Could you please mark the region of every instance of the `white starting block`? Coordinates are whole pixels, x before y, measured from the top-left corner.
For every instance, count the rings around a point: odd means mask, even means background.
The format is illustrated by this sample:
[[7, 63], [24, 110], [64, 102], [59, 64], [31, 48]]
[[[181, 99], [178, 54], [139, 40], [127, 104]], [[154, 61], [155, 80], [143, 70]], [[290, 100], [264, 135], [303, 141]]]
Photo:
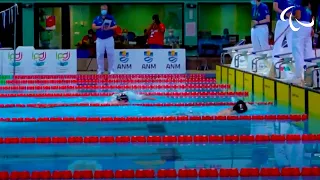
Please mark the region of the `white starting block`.
[[247, 70], [251, 72], [258, 73], [256, 74], [264, 75], [264, 76], [268, 75], [271, 67], [271, 61], [268, 59], [272, 58], [272, 50], [270, 49], [266, 50], [256, 52], [252, 52], [253, 56], [254, 55], [256, 56], [250, 61], [249, 62], [250, 65], [248, 65]]
[[273, 57], [277, 58], [281, 58], [281, 60], [274, 64], [274, 68], [275, 76], [276, 79], [291, 80], [292, 79], [294, 74], [292, 73], [295, 71], [294, 68], [294, 63], [292, 55], [292, 53], [285, 53], [283, 54], [276, 55]]
[[[239, 54], [239, 53], [242, 54], [244, 53], [243, 52], [250, 52], [252, 51], [252, 44], [249, 44], [245, 45], [245, 40], [240, 40], [238, 44], [232, 47], [228, 47], [223, 49], [223, 51], [225, 52], [221, 53], [221, 64], [225, 64], [225, 57], [226, 55], [230, 55], [232, 59], [232, 62], [235, 62], [234, 61], [235, 56]], [[235, 67], [234, 64], [235, 63], [231, 63], [231, 67]], [[243, 54], [247, 54], [245, 53]]]
[[315, 58], [306, 59], [305, 61], [306, 63], [304, 75], [305, 83], [306, 86], [311, 87], [315, 89], [320, 89], [320, 57], [317, 57]]

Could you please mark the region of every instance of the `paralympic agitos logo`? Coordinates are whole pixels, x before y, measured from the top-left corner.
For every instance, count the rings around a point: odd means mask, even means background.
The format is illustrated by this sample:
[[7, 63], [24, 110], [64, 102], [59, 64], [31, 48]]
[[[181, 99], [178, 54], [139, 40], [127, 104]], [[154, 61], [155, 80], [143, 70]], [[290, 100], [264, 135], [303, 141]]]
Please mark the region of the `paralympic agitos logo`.
[[[280, 17], [280, 18], [282, 21], [286, 21], [286, 19], [284, 18], [287, 13], [287, 11], [289, 11], [291, 9], [295, 7], [296, 6], [291, 6], [285, 9], [285, 10], [281, 12]], [[290, 13], [289, 20], [289, 25], [292, 30], [296, 32], [297, 31], [301, 28], [299, 27], [295, 27], [292, 23], [292, 13]], [[312, 19], [313, 20], [309, 23], [303, 23], [296, 19], [294, 20], [299, 24], [304, 27], [312, 27], [314, 24], [314, 20]]]

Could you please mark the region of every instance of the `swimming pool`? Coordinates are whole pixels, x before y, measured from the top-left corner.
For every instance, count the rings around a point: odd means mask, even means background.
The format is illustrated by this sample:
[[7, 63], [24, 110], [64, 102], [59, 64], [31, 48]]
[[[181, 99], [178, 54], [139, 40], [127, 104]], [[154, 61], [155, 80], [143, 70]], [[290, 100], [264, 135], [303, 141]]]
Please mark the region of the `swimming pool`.
[[[149, 87], [153, 84], [148, 81], [148, 88], [132, 90], [141, 93], [161, 93], [155, 96], [156, 101], [132, 101], [133, 105], [125, 106], [87, 106], [91, 103], [107, 103], [111, 101], [109, 96], [98, 97], [82, 96], [72, 97], [64, 97], [62, 93], [77, 93], [98, 92], [94, 90], [72, 90], [52, 88], [52, 90], [14, 90], [1, 88], [1, 94], [9, 93], [22, 94], [60, 93], [59, 96], [7, 97], [0, 96], [0, 119], [15, 118], [14, 122], [0, 122], [0, 138], [1, 157], [0, 171], [21, 171], [88, 170], [108, 169], [112, 170], [127, 169], [151, 169], [212, 168], [281, 167], [285, 166], [298, 167], [312, 166], [317, 165], [317, 156], [313, 155], [318, 151], [316, 143], [297, 140], [291, 142], [251, 141], [227, 141], [226, 138], [232, 135], [239, 137], [261, 135], [288, 134], [304, 134], [303, 130], [284, 120], [269, 119], [251, 120], [244, 120], [252, 115], [281, 114], [290, 114], [289, 108], [269, 104], [259, 105], [253, 110], [238, 119], [231, 120], [212, 120], [203, 118], [198, 120], [196, 118], [213, 116], [219, 111], [231, 106], [229, 105], [209, 105], [204, 103], [213, 102], [227, 102], [231, 103], [239, 99], [247, 98], [235, 94], [226, 96], [218, 95], [198, 95], [199, 92], [226, 92], [222, 89], [212, 88], [201, 89], [174, 88], [167, 90], [161, 87], [170, 81], [164, 78], [165, 83], [156, 82], [157, 86]], [[79, 121], [71, 122], [60, 120], [69, 117], [90, 117], [91, 119], [104, 117], [113, 118], [126, 117], [126, 119], [160, 117], [170, 117], [180, 115], [180, 119], [169, 122], [164, 120], [150, 121], [101, 121], [97, 122]], [[129, 138], [130, 141], [97, 142], [85, 143], [83, 138], [87, 137], [92, 139], [104, 137], [114, 138], [119, 137]], [[63, 104], [67, 107], [40, 108], [20, 106], [28, 104]], [[180, 135], [193, 138], [192, 142], [178, 141], [163, 141], [165, 136], [171, 136], [180, 137]], [[59, 122], [47, 121], [25, 122], [17, 122], [17, 118], [51, 119], [60, 118]], [[120, 91], [106, 87], [97, 91], [107, 93]], [[65, 137], [69, 140], [65, 142], [51, 142], [53, 137], [60, 138]], [[205, 135], [209, 140], [205, 141], [196, 141], [197, 135]], [[209, 137], [221, 137], [225, 137], [224, 141], [210, 141]], [[38, 85], [43, 86], [60, 86], [49, 81]], [[165, 92], [182, 93], [187, 92], [191, 94], [172, 95], [160, 94]], [[213, 81], [206, 78], [199, 78], [197, 83]], [[37, 137], [43, 140], [50, 137], [50, 143], [37, 141]], [[147, 138], [141, 142], [132, 142], [134, 138]], [[6, 104], [15, 104], [14, 107], [5, 107]], [[87, 103], [82, 106], [76, 106], [77, 103]], [[192, 117], [192, 121], [182, 119]], [[19, 84], [23, 86], [32, 86], [29, 84]], [[11, 138], [17, 138], [20, 142], [17, 142]], [[129, 89], [131, 82], [126, 82]], [[147, 141], [148, 137], [155, 141]], [[228, 92], [234, 92], [230, 88]], [[158, 143], [157, 138], [162, 139]]]

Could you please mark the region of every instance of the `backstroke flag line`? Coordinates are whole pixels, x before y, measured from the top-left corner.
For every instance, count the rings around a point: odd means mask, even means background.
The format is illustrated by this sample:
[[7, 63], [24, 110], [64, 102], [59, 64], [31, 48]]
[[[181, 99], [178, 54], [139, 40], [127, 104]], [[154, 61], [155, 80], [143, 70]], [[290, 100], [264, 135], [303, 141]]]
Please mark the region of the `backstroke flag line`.
[[[15, 65], [16, 61], [16, 44], [17, 26], [16, 22], [17, 18], [17, 15], [19, 15], [18, 10], [18, 6], [19, 5], [15, 4], [9, 8], [2, 11], [0, 11], [0, 16], [1, 14], [3, 24], [2, 24], [4, 29], [8, 25], [13, 24], [14, 30], [13, 34], [14, 38], [13, 47], [13, 62]], [[15, 76], [16, 67], [14, 65], [13, 68], [13, 76]], [[3, 58], [1, 58], [1, 66], [3, 63]], [[1, 74], [3, 73], [2, 71]]]
[[7, 24], [8, 22], [8, 24], [12, 24], [15, 20], [14, 18], [15, 14], [18, 15], [18, 6], [19, 5], [15, 4], [13, 6], [0, 12], [2, 19], [3, 25], [2, 23], [3, 27], [4, 28], [5, 28]]

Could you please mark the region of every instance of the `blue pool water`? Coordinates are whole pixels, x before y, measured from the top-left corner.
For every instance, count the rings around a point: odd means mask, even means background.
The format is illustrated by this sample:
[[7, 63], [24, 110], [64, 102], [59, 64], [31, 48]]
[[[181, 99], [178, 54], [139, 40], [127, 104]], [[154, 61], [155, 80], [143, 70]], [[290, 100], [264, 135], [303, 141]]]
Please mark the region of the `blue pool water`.
[[[142, 169], [151, 168], [156, 170], [162, 168], [203, 168], [216, 167], [233, 168], [256, 167], [309, 166], [320, 165], [319, 158], [316, 154], [319, 150], [316, 144], [291, 143], [285, 144], [242, 144], [235, 144], [102, 144], [23, 144], [0, 144], [0, 171], [25, 170], [33, 171], [38, 170], [113, 169]], [[129, 136], [141, 135], [145, 136], [164, 135], [226, 135], [234, 134], [238, 135], [275, 134], [303, 134], [302, 130], [288, 122], [264, 121], [213, 121], [205, 122], [201, 121], [185, 122], [122, 122], [81, 123], [77, 122], [50, 122], [16, 123], [0, 122], [0, 137], [33, 137], [56, 136]], [[0, 108], [0, 117], [76, 117], [81, 116], [89, 117], [112, 116], [158, 116], [181, 115], [214, 115], [219, 111], [229, 107], [225, 106], [161, 107], [126, 106], [120, 107], [62, 107], [41, 109], [37, 108]], [[83, 97], [61, 98], [0, 98], [1, 104], [55, 103], [79, 103], [84, 102], [101, 103], [110, 101], [110, 97]], [[157, 101], [133, 101], [133, 103], [170, 103], [193, 102], [229, 102], [237, 100], [237, 97], [188, 97], [180, 98], [156, 96]], [[286, 114], [290, 112], [288, 107], [282, 107], [261, 105], [246, 114]], [[192, 93], [196, 90], [184, 90]]]

